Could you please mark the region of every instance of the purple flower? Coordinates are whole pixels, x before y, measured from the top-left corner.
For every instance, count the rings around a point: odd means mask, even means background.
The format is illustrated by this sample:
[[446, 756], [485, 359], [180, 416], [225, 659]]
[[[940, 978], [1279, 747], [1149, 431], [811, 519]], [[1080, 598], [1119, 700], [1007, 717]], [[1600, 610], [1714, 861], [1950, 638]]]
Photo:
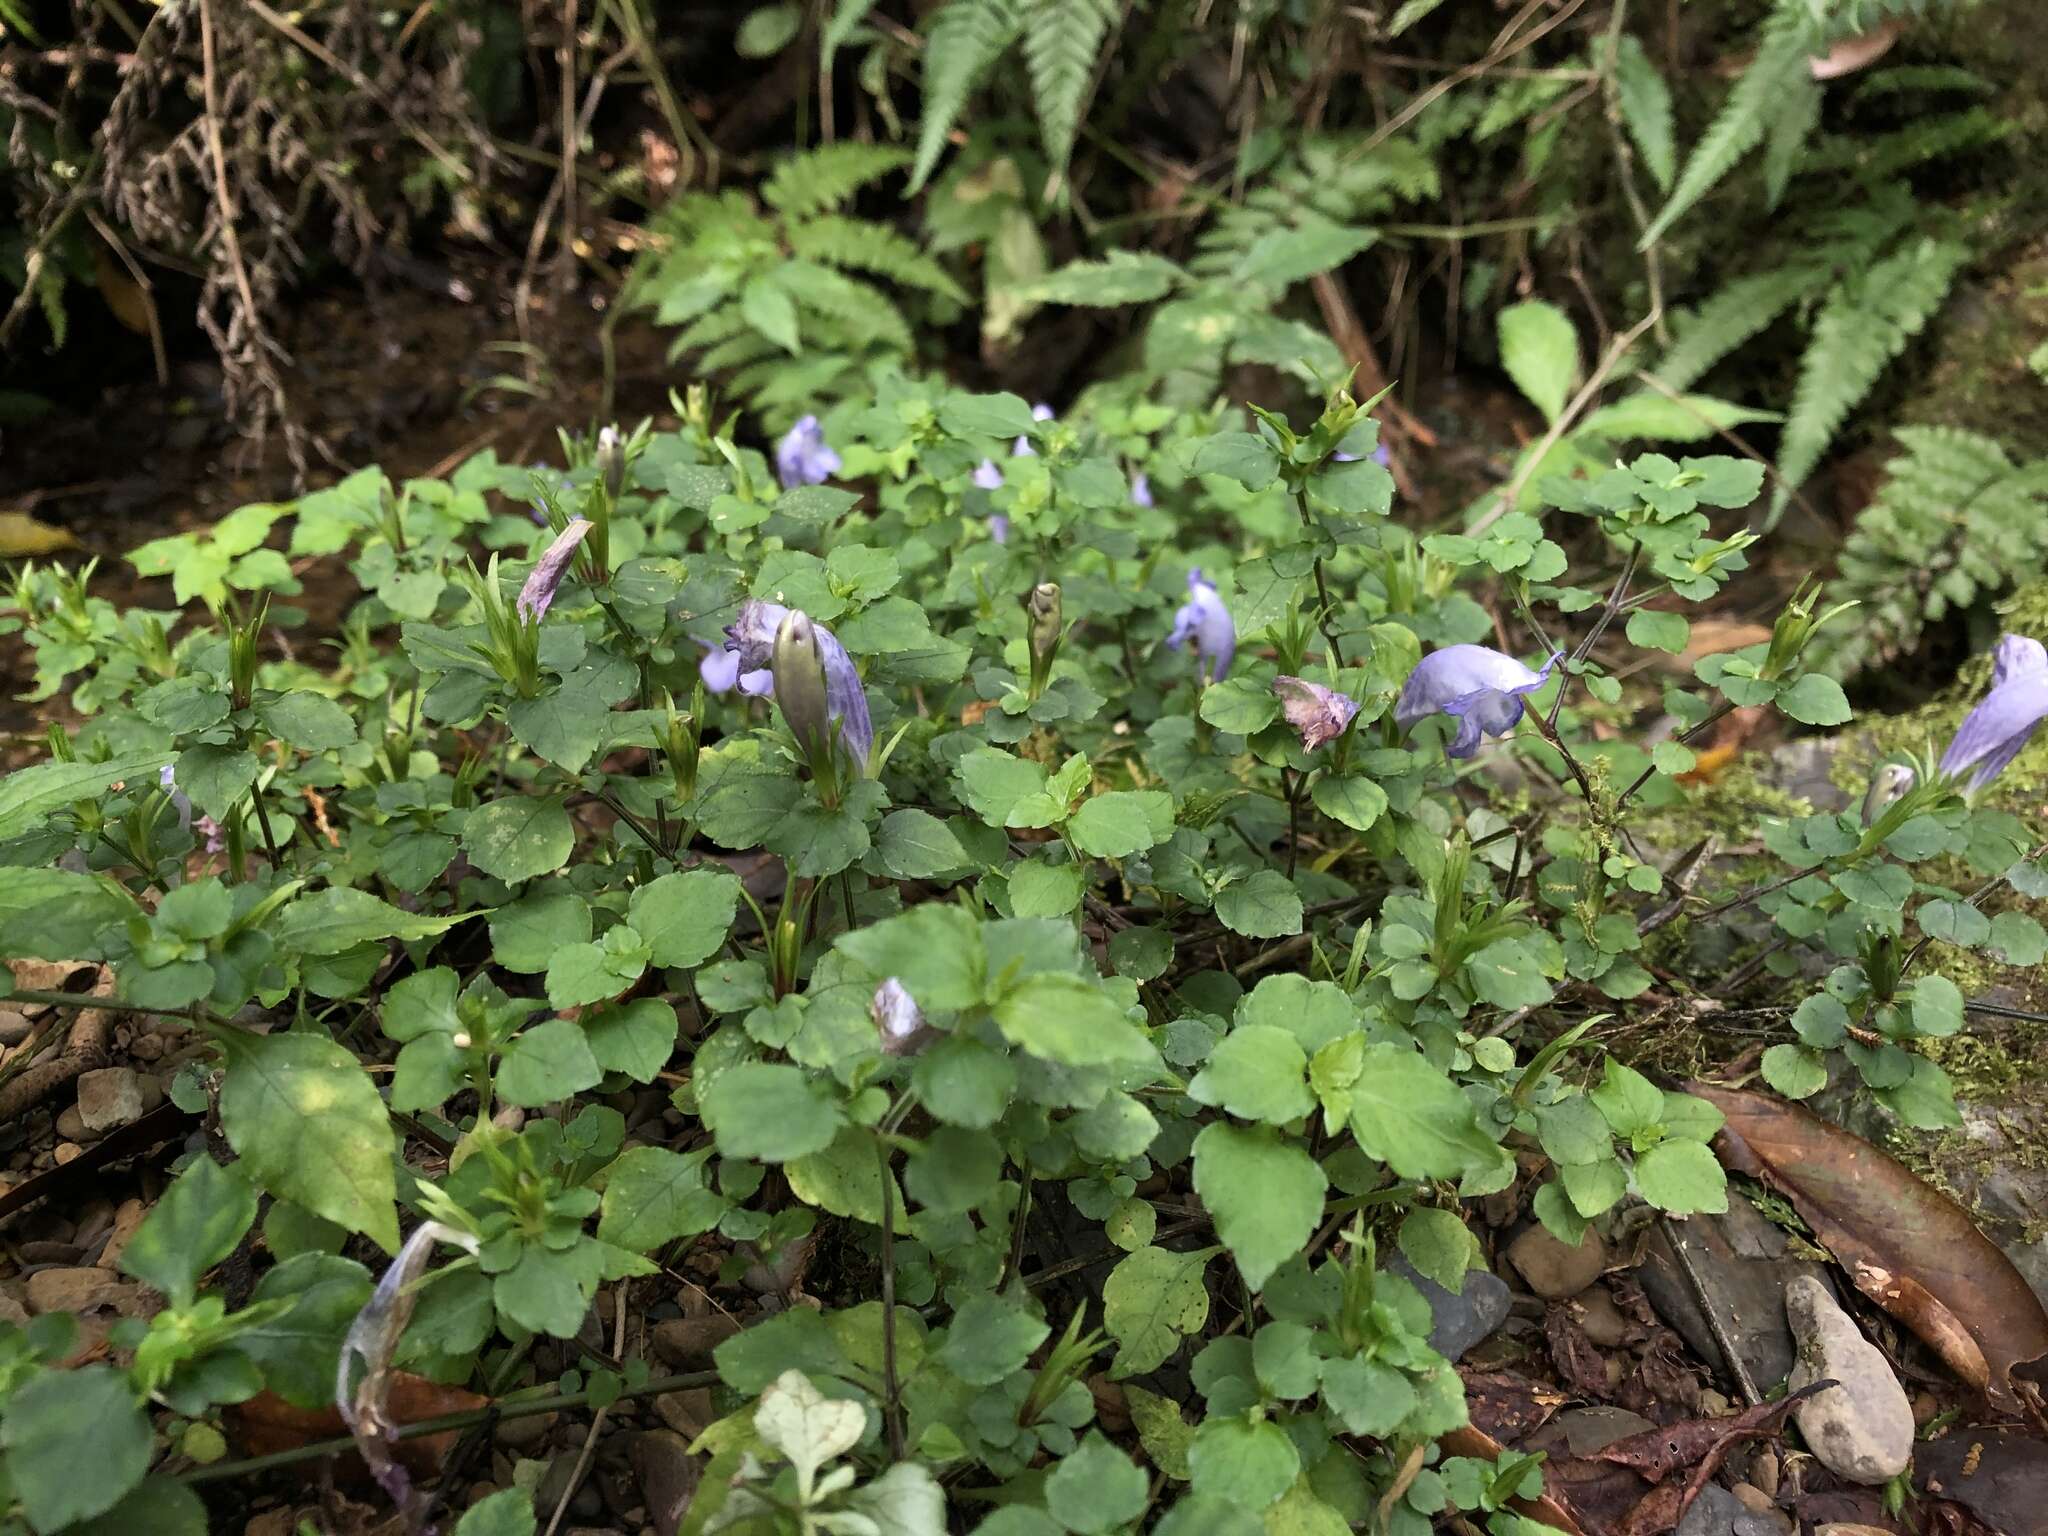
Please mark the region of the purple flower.
[[700, 676], [708, 692], [721, 695], [731, 691], [738, 683], [740, 666], [739, 656], [722, 646], [707, 648], [700, 661]]
[[565, 526], [545, 550], [522, 586], [516, 603], [520, 615], [530, 622], [539, 623], [551, 605], [581, 542], [593, 527], [589, 520], [578, 517]]
[[1149, 477], [1141, 471], [1133, 475], [1130, 486], [1130, 501], [1139, 508], [1150, 509], [1154, 507], [1155, 501], [1149, 483]]
[[924, 1017], [914, 999], [897, 978], [889, 977], [879, 985], [871, 1001], [870, 1014], [881, 1038], [881, 1047], [885, 1054], [898, 1055], [908, 1051], [924, 1029]]
[[[1013, 456], [1036, 456], [1036, 450], [1027, 437], [1020, 434], [1013, 442]], [[1034, 420], [1043, 422], [1054, 419], [1054, 409], [1048, 404], [1042, 402], [1033, 406], [1031, 414]]]
[[[857, 669], [842, 645], [824, 624], [811, 624], [825, 672], [826, 698], [829, 719], [839, 725], [840, 739], [854, 763], [865, 769], [872, 749], [873, 731], [868, 703]], [[743, 695], [774, 697], [772, 665], [775, 638], [790, 611], [784, 604], [749, 598], [732, 625], [727, 626], [725, 651], [734, 657], [737, 684]], [[700, 674], [712, 688], [714, 673], [722, 678], [728, 667], [708, 656], [700, 665]]]
[[[1390, 466], [1390, 451], [1386, 443], [1380, 443], [1370, 456], [1372, 461], [1383, 468]], [[1361, 456], [1340, 451], [1332, 454], [1332, 462], [1357, 462]]]
[[1940, 761], [1939, 770], [1944, 776], [1969, 775], [1969, 789], [1980, 789], [1998, 775], [2026, 745], [2043, 719], [2048, 717], [2048, 649], [2030, 637], [2011, 635], [2002, 638], [1995, 650], [1992, 687], [1962, 723]]
[[1311, 751], [1343, 734], [1360, 707], [1357, 701], [1338, 691], [1299, 677], [1282, 675], [1274, 680], [1273, 691], [1281, 698], [1285, 720], [1300, 734], [1303, 750]]
[[984, 459], [974, 471], [972, 477], [973, 486], [991, 492], [1004, 486], [1004, 478], [999, 468], [990, 459]]
[[1537, 672], [1513, 657], [1485, 646], [1459, 643], [1436, 651], [1422, 659], [1409, 678], [1396, 705], [1396, 722], [1404, 734], [1429, 714], [1446, 713], [1460, 721], [1456, 737], [1445, 750], [1452, 759], [1469, 758], [1478, 749], [1482, 732], [1499, 738], [1512, 730], [1523, 714], [1524, 697], [1543, 685], [1561, 652], [1553, 654]]
[[217, 854], [225, 850], [226, 842], [224, 828], [212, 816], [203, 814], [195, 821], [195, 826], [203, 841], [203, 850], [207, 855]]
[[1006, 515], [998, 513], [989, 517], [988, 526], [992, 540], [1000, 545], [1007, 545], [1010, 529], [1010, 520]]
[[823, 483], [842, 468], [841, 456], [827, 444], [818, 417], [807, 414], [799, 420], [777, 445], [775, 456], [778, 476], [784, 489]]
[[1189, 601], [1177, 610], [1173, 628], [1166, 641], [1169, 648], [1178, 649], [1191, 638], [1199, 662], [1198, 671], [1205, 681], [1220, 680], [1228, 670], [1234, 654], [1236, 639], [1234, 623], [1216, 588], [1204, 579], [1198, 567], [1189, 571], [1187, 580], [1191, 595]]

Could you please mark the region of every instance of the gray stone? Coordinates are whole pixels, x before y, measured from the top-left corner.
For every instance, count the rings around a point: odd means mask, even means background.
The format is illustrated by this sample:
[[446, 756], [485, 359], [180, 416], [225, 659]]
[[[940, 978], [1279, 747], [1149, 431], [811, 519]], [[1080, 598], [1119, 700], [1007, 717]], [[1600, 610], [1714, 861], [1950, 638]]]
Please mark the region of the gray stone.
[[25, 1015], [15, 1009], [0, 1009], [0, 1046], [10, 1047], [21, 1044], [32, 1032], [32, 1025]]
[[1782, 1536], [1782, 1525], [1770, 1515], [1753, 1512], [1732, 1492], [1719, 1484], [1709, 1482], [1701, 1491], [1677, 1526], [1674, 1536]]
[[1593, 1285], [1605, 1268], [1607, 1255], [1603, 1241], [1596, 1230], [1589, 1227], [1577, 1247], [1565, 1244], [1539, 1224], [1525, 1230], [1505, 1251], [1508, 1259], [1536, 1294], [1548, 1300], [1567, 1300]]
[[99, 1267], [67, 1267], [41, 1270], [29, 1276], [27, 1283], [27, 1308], [36, 1315], [55, 1312], [83, 1313], [107, 1307], [124, 1316], [144, 1316], [155, 1311], [143, 1286], [124, 1281]]
[[78, 1080], [78, 1109], [85, 1128], [90, 1132], [101, 1135], [140, 1119], [147, 1109], [142, 1076], [131, 1067], [111, 1067], [83, 1073]]
[[[1825, 1273], [1820, 1264], [1791, 1257], [1785, 1232], [1765, 1219], [1747, 1199], [1731, 1198], [1726, 1214], [1695, 1216], [1670, 1224], [1757, 1388], [1766, 1391], [1786, 1378], [1794, 1359], [1792, 1336], [1786, 1324], [1783, 1298], [1787, 1282], [1797, 1276], [1819, 1277]], [[1658, 1315], [1672, 1326], [1699, 1357], [1718, 1368], [1723, 1364], [1720, 1349], [1680, 1264], [1665, 1237], [1665, 1223], [1652, 1226], [1641, 1264], [1634, 1273]]]
[[1909, 1399], [1881, 1351], [1868, 1341], [1818, 1280], [1802, 1276], [1786, 1285], [1786, 1316], [1797, 1345], [1797, 1357], [1788, 1382], [1793, 1391], [1825, 1378], [1838, 1384], [1802, 1402], [1793, 1412], [1801, 1433], [1816, 1458], [1841, 1478], [1864, 1485], [1881, 1485], [1905, 1469], [1912, 1455], [1915, 1428]]
[[742, 1330], [739, 1321], [724, 1314], [710, 1313], [700, 1317], [679, 1319], [657, 1324], [653, 1333], [654, 1348], [664, 1361], [683, 1369], [707, 1369], [713, 1365], [713, 1352], [718, 1345]]
[[688, 1441], [693, 1441], [718, 1417], [709, 1389], [697, 1388], [658, 1395], [653, 1401], [656, 1412], [667, 1426]]
[[87, 1129], [84, 1123], [78, 1106], [74, 1103], [58, 1113], [54, 1125], [55, 1133], [59, 1139], [76, 1143], [90, 1142], [99, 1139], [97, 1134]]
[[1651, 1420], [1625, 1409], [1609, 1406], [1590, 1406], [1568, 1410], [1557, 1417], [1556, 1424], [1565, 1436], [1571, 1454], [1576, 1457], [1587, 1457], [1629, 1436], [1657, 1428]]
[[1396, 1254], [1384, 1267], [1415, 1285], [1431, 1307], [1433, 1320], [1429, 1344], [1453, 1362], [1498, 1330], [1508, 1317], [1512, 1295], [1506, 1283], [1486, 1270], [1467, 1271], [1462, 1292], [1456, 1295], [1419, 1273], [1404, 1255]]
[[1603, 1288], [1597, 1286], [1588, 1289], [1571, 1303], [1586, 1335], [1595, 1344], [1604, 1348], [1617, 1348], [1626, 1341], [1633, 1326], [1620, 1310], [1609, 1293]]
[[683, 1437], [668, 1429], [645, 1431], [634, 1436], [628, 1452], [648, 1520], [658, 1536], [673, 1536], [696, 1488], [701, 1472], [700, 1459], [691, 1455]]

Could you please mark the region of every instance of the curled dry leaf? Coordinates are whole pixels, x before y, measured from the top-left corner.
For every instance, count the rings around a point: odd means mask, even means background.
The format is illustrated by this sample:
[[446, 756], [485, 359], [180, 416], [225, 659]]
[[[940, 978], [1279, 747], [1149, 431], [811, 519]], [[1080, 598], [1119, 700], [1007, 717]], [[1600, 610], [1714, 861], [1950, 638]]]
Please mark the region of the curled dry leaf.
[[2013, 1379], [2014, 1368], [2048, 1355], [2048, 1312], [2001, 1250], [1980, 1232], [1965, 1209], [1869, 1143], [1797, 1106], [1768, 1096], [1695, 1083], [1690, 1090], [1722, 1110], [1727, 1122], [1715, 1144], [1728, 1168], [1759, 1179], [1784, 1194], [1866, 1294], [1937, 1351], [1960, 1379], [1982, 1391], [1993, 1406], [2009, 1414], [2023, 1407]]
[[[1616, 1536], [1659, 1536], [1677, 1526], [1736, 1443], [1776, 1433], [1788, 1412], [1807, 1397], [1836, 1384], [1831, 1378], [1813, 1383], [1773, 1403], [1760, 1404], [1738, 1415], [1717, 1419], [1687, 1421], [1626, 1438], [1594, 1454], [1594, 1458], [1629, 1464], [1657, 1483], [1618, 1527]], [[1698, 1464], [1685, 1484], [1665, 1480], [1671, 1472], [1696, 1460]]]

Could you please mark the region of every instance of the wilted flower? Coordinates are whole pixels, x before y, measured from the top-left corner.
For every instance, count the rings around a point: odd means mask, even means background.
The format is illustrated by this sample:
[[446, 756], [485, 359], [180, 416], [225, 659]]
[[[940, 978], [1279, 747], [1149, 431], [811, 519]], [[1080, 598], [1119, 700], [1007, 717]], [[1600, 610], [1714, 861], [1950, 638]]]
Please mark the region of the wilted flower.
[[194, 825], [202, 840], [203, 851], [208, 855], [217, 854], [225, 850], [226, 844], [224, 827], [211, 816], [202, 814], [197, 819]]
[[1882, 765], [1872, 777], [1861, 810], [1861, 821], [1867, 827], [1876, 822], [1885, 809], [1914, 787], [1917, 776], [1912, 766], [1890, 761]]
[[[1027, 436], [1019, 435], [1013, 442], [1013, 456], [1036, 456], [1036, 450]], [[1033, 406], [1031, 414], [1034, 420], [1043, 422], [1054, 419], [1054, 409], [1048, 404], [1042, 402]]]
[[[810, 622], [824, 674], [828, 718], [839, 726], [841, 740], [855, 764], [865, 767], [872, 748], [873, 732], [869, 707], [859, 675], [848, 653], [827, 627]], [[773, 669], [776, 639], [792, 610], [780, 604], [752, 598], [743, 604], [735, 622], [727, 627], [725, 652], [735, 657], [735, 679], [742, 694], [776, 698], [778, 691]], [[716, 652], [699, 665], [708, 689], [724, 678], [729, 664], [716, 661]], [[730, 683], [713, 691], [725, 691]]]
[[784, 489], [823, 483], [842, 468], [841, 456], [827, 444], [818, 418], [813, 414], [800, 418], [778, 444], [775, 455], [778, 476]]
[[906, 1052], [924, 1028], [924, 1018], [913, 997], [896, 977], [889, 977], [879, 985], [871, 1001], [870, 1013], [880, 1035], [882, 1051], [893, 1056]]
[[1276, 678], [1272, 687], [1281, 700], [1285, 719], [1300, 735], [1304, 751], [1311, 751], [1343, 734], [1360, 707], [1357, 701], [1336, 690], [1299, 677], [1282, 675]]
[[1523, 714], [1524, 696], [1543, 686], [1560, 653], [1554, 653], [1539, 672], [1495, 649], [1474, 644], [1457, 644], [1435, 651], [1420, 662], [1410, 676], [1396, 705], [1396, 721], [1403, 734], [1428, 715], [1445, 712], [1460, 721], [1457, 734], [1446, 750], [1451, 758], [1468, 759], [1478, 748], [1482, 734], [1500, 737], [1511, 731]]
[[165, 791], [176, 814], [181, 832], [189, 830], [192, 824], [193, 808], [189, 797], [177, 787], [173, 765], [166, 764], [160, 771], [159, 780], [161, 788]]
[[1189, 601], [1177, 610], [1173, 628], [1166, 641], [1169, 648], [1177, 649], [1192, 638], [1199, 671], [1205, 681], [1220, 680], [1227, 671], [1234, 655], [1236, 636], [1234, 623], [1216, 588], [1205, 579], [1198, 568], [1190, 570], [1187, 580], [1191, 595]]
[[1992, 686], [1980, 703], [1966, 716], [1940, 761], [1939, 770], [1945, 776], [1969, 775], [1969, 789], [1979, 789], [1996, 777], [2026, 745], [2048, 713], [2048, 649], [2033, 638], [2008, 634], [1995, 648]]
[[1155, 502], [1147, 474], [1141, 471], [1133, 475], [1130, 486], [1130, 501], [1139, 508], [1150, 509], [1154, 507]]
[[999, 490], [1004, 484], [1004, 478], [999, 468], [989, 459], [984, 459], [972, 473], [972, 484], [978, 488], [987, 491]]
[[520, 616], [536, 624], [544, 617], [565, 577], [578, 548], [593, 526], [589, 520], [579, 517], [566, 525], [545, 550], [522, 586], [516, 603]]

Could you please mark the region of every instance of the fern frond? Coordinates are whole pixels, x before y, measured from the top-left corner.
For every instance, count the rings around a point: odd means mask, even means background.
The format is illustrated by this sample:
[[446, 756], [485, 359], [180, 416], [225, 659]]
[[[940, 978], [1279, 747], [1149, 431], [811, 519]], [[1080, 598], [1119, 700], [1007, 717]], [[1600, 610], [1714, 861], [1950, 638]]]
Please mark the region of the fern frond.
[[1799, 167], [1800, 174], [1826, 174], [1846, 171], [1870, 178], [1887, 178], [1918, 165], [1996, 142], [2013, 132], [2013, 123], [1984, 107], [1973, 107], [1965, 111], [1924, 117], [1890, 134], [1844, 136], [1822, 139]]
[[1803, 169], [1801, 152], [1819, 123], [1821, 108], [1821, 90], [1809, 78], [1800, 88], [1787, 90], [1766, 110], [1764, 160], [1766, 207], [1777, 208], [1795, 171]]
[[1116, 19], [1116, 0], [1031, 0], [1025, 19], [1024, 50], [1041, 137], [1054, 175], [1064, 174], [1104, 41]]
[[990, 66], [1015, 41], [1024, 23], [1016, 0], [948, 0], [931, 23], [924, 51], [919, 139], [909, 189], [912, 193], [922, 188], [936, 166], [950, 132], [970, 94]]
[[839, 208], [856, 192], [906, 163], [908, 155], [895, 147], [849, 142], [824, 145], [783, 161], [760, 191], [765, 202], [788, 217], [797, 218]]
[[1032, 283], [1021, 296], [1035, 302], [1075, 306], [1111, 307], [1157, 300], [1188, 279], [1186, 272], [1175, 263], [1154, 253], [1113, 249], [1101, 260], [1076, 260]]
[[1625, 125], [1659, 190], [1668, 193], [1675, 177], [1676, 157], [1673, 100], [1667, 83], [1635, 36], [1625, 35], [1618, 39], [1612, 62], [1616, 100]]
[[1700, 200], [1762, 140], [1771, 117], [1788, 93], [1815, 90], [1808, 63], [1812, 37], [1808, 26], [1786, 9], [1773, 14], [1754, 60], [1736, 84], [1690, 156], [1670, 197], [1643, 235], [1638, 248], [1647, 249], [1679, 218]]
[[1858, 520], [1842, 551], [1835, 595], [1860, 602], [1850, 622], [1823, 631], [1822, 660], [1839, 677], [1910, 651], [1927, 626], [2036, 577], [2048, 566], [2048, 460], [2016, 467], [1998, 442], [1977, 433], [1942, 427], [1905, 427], [1896, 434], [1904, 451], [1889, 463], [1887, 482]]
[[778, 270], [778, 281], [803, 309], [837, 322], [851, 338], [862, 343], [876, 343], [906, 354], [912, 349], [911, 332], [902, 312], [882, 289], [816, 263], [793, 259]]
[[1830, 274], [1824, 267], [1803, 265], [1775, 269], [1734, 280], [1689, 314], [1674, 321], [1677, 339], [1652, 372], [1665, 385], [1678, 393], [1687, 390], [1728, 354], [1763, 330], [1787, 309], [1824, 287]]
[[1998, 89], [1993, 83], [1975, 72], [1959, 65], [1903, 65], [1871, 72], [1857, 88], [1852, 100], [1859, 105], [1873, 98], [1918, 91], [1933, 93], [1953, 92], [1962, 94], [1991, 95]]
[[1961, 243], [1926, 238], [1874, 265], [1867, 274], [1835, 285], [1817, 316], [1811, 342], [1803, 356], [1792, 408], [1779, 446], [1779, 479], [1765, 527], [1775, 525], [1796, 486], [1812, 472], [1850, 410], [1866, 395], [1886, 367], [1936, 312], [1970, 253]]
[[919, 249], [913, 241], [884, 225], [837, 215], [827, 215], [793, 226], [787, 233], [792, 252], [802, 259], [839, 267], [849, 267], [942, 295], [964, 304], [968, 296], [942, 265]]

